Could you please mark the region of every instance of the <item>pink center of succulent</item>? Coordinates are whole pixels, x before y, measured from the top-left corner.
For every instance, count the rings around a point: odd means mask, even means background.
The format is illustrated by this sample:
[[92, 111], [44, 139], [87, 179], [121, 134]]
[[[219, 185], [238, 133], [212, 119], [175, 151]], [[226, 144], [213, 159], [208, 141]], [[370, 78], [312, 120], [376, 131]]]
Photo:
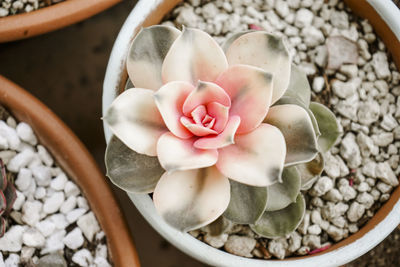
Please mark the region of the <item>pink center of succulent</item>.
[[[220, 120], [224, 124], [226, 124], [226, 120], [224, 120], [224, 115], [215, 113], [215, 107], [219, 103], [213, 102], [207, 105], [202, 104], [198, 106], [191, 112], [189, 116], [181, 116], [180, 121], [194, 136], [200, 136], [215, 135], [221, 132], [224, 129], [220, 126], [224, 126], [226, 125], [221, 125]], [[218, 118], [218, 115], [221, 115], [221, 118]]]

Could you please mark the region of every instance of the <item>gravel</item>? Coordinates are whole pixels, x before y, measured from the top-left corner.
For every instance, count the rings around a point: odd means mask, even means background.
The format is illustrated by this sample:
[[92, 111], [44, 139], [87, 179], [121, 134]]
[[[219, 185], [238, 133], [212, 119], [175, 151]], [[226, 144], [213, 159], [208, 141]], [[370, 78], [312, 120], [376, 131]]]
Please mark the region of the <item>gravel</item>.
[[110, 266], [105, 236], [100, 227], [95, 216], [79, 188], [60, 168], [56, 166], [52, 157], [42, 145], [38, 144], [38, 140], [29, 124], [22, 122], [18, 123], [0, 106], [2, 117], [0, 117], [0, 156], [5, 164], [8, 172], [14, 177], [16, 186], [17, 198], [7, 221], [8, 225], [4, 237], [0, 239], [0, 266], [90, 266]]
[[[8, 16], [17, 14], [30, 12], [55, 4], [59, 3], [66, 0], [0, 0], [0, 18]], [[33, 144], [31, 145], [36, 145], [28, 141], [33, 141], [31, 140], [27, 141], [26, 142]], [[22, 137], [21, 139], [25, 141]], [[23, 127], [25, 126], [21, 126], [19, 127]]]
[[[300, 1], [296, 0], [285, 1], [237, 0], [221, 1], [187, 0], [172, 11], [164, 21], [165, 25], [195, 27], [210, 33], [220, 44], [235, 32], [251, 29], [260, 28], [286, 37], [294, 63], [299, 65], [307, 74], [312, 88], [312, 99], [330, 107], [337, 117], [343, 132], [336, 144], [325, 156], [326, 165], [324, 172], [311, 189], [304, 193], [307, 201], [307, 211], [303, 221], [295, 233], [286, 238], [281, 238], [273, 240], [259, 237], [245, 226], [233, 224], [227, 231], [228, 236], [210, 238], [206, 232], [200, 230], [191, 234], [212, 246], [224, 249], [232, 254], [249, 257], [249, 247], [253, 257], [267, 259], [272, 257], [281, 259], [289, 256], [306, 255], [317, 249], [324, 249], [358, 231], [389, 198], [390, 194], [397, 185], [400, 172], [398, 152], [400, 148], [400, 86], [400, 75], [387, 52], [385, 46], [376, 35], [368, 21], [359, 19], [349, 12], [342, 2], [335, 0]], [[255, 241], [254, 247], [245, 245], [251, 243], [250, 239]]]

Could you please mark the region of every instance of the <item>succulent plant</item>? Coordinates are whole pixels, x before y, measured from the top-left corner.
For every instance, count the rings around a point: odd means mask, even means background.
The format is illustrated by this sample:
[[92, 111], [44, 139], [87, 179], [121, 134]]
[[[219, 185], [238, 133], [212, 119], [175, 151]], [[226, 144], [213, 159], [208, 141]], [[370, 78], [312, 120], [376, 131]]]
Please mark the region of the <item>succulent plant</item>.
[[127, 59], [127, 69], [133, 88], [127, 89], [114, 100], [104, 118], [114, 135], [107, 146], [106, 159], [107, 174], [113, 183], [130, 193], [153, 193], [153, 201], [156, 209], [166, 222], [179, 230], [187, 231], [210, 225], [214, 232], [223, 231], [226, 220], [248, 225], [261, 236], [270, 237], [284, 236], [295, 230], [302, 220], [305, 210], [305, 202], [300, 189], [309, 187], [323, 171], [323, 153], [333, 145], [339, 133], [337, 121], [331, 111], [321, 104], [310, 102], [311, 92], [306, 75], [297, 67], [292, 65], [291, 58], [283, 38], [261, 31], [252, 31], [235, 34], [221, 47], [206, 33], [196, 29], [184, 28], [182, 32], [172, 27], [162, 26], [153, 26], [141, 30], [133, 41]]
[[6, 222], [3, 216], [8, 214], [11, 210], [16, 198], [16, 191], [14, 186], [11, 180], [11, 175], [7, 176], [5, 167], [0, 157], [1, 176], [0, 177], [0, 237], [2, 237], [3, 236], [5, 232]]

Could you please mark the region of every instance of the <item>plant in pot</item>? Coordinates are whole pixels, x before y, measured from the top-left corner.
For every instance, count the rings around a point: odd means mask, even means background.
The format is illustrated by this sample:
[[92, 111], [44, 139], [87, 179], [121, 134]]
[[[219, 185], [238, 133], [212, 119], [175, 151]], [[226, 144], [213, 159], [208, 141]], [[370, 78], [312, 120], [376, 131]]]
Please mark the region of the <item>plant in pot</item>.
[[[399, 222], [397, 214], [399, 210], [399, 187], [390, 194], [397, 182], [396, 155], [386, 154], [387, 138], [377, 138], [383, 130], [385, 136], [397, 136], [398, 127], [391, 133], [385, 133], [388, 128], [387, 122], [392, 122], [389, 127], [396, 127], [394, 120], [396, 108], [391, 104], [389, 110], [385, 108], [389, 103], [395, 103], [397, 96], [396, 84], [399, 74], [385, 49], [386, 44], [395, 62], [399, 62], [397, 21], [393, 15], [398, 12], [390, 1], [345, 1], [354, 11], [369, 19], [372, 25], [385, 44], [378, 39], [369, 23], [353, 16], [343, 2], [329, 1], [318, 1], [313, 5], [308, 1], [299, 1], [268, 1], [261, 5], [258, 1], [233, 1], [223, 5], [217, 1], [186, 1], [180, 5], [178, 1], [140, 1], [127, 20], [115, 44], [109, 63], [103, 90], [103, 115], [107, 111], [113, 101], [123, 90], [126, 80], [126, 69], [121, 67], [125, 64], [132, 41], [141, 27], [158, 23], [164, 19], [163, 25], [197, 27], [208, 32], [221, 44], [233, 34], [241, 30], [264, 28], [281, 36], [286, 34], [294, 62], [307, 73], [308, 79], [313, 82], [312, 100], [327, 104], [336, 115], [343, 133], [330, 151], [325, 154], [325, 170], [310, 189], [302, 191], [306, 199], [307, 209], [302, 223], [289, 237], [272, 239], [261, 238], [248, 226], [237, 227], [227, 226], [225, 215], [210, 226], [184, 234], [162, 221], [148, 194], [127, 193], [135, 205], [151, 225], [170, 242], [188, 254], [210, 265], [237, 266], [263, 266], [264, 261], [236, 257], [230, 254], [267, 259], [271, 257], [293, 257], [285, 261], [269, 261], [271, 265], [291, 264], [295, 266], [314, 265], [340, 265], [350, 261], [368, 251], [393, 230]], [[365, 142], [371, 145], [372, 137], [377, 154], [365, 153]], [[389, 87], [389, 92], [380, 97], [372, 87], [376, 84], [380, 90]], [[105, 132], [108, 142], [111, 136], [110, 128], [105, 123]], [[367, 106], [371, 102], [383, 105], [380, 112], [376, 113], [377, 105]], [[375, 163], [380, 173], [368, 172]], [[218, 236], [212, 235], [221, 231], [221, 225], [226, 232]], [[393, 141], [390, 151], [400, 143]], [[238, 251], [235, 247], [241, 246], [247, 248]], [[209, 246], [224, 249], [227, 253]], [[320, 56], [328, 50], [327, 57]]]
[[103, 118], [115, 135], [108, 144], [106, 154], [107, 174], [113, 183], [130, 193], [152, 193], [155, 208], [167, 223], [178, 230], [185, 232], [207, 226], [216, 235], [223, 233], [229, 221], [239, 224], [249, 225], [254, 232], [263, 237], [274, 238], [288, 236], [298, 227], [305, 213], [305, 200], [299, 190], [309, 188], [322, 172], [324, 164], [323, 155], [335, 142], [340, 132], [335, 116], [329, 109], [318, 103], [310, 102], [310, 87], [306, 76], [297, 66], [293, 65], [283, 38], [261, 31], [242, 32], [232, 36], [221, 48], [208, 34], [197, 29], [185, 28], [181, 31], [168, 26], [154, 26], [141, 30], [132, 43], [127, 60], [127, 68], [130, 80], [136, 87], [126, 90], [114, 100]]

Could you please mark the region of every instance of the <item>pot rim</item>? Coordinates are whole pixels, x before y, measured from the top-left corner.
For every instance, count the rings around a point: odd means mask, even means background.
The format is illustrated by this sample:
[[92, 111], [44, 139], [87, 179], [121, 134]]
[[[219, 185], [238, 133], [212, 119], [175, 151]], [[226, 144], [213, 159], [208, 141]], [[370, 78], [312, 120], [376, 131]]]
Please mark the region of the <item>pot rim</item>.
[[0, 18], [0, 43], [18, 40], [27, 38], [59, 29], [88, 18], [116, 4], [122, 0], [69, 0], [27, 13], [23, 13]]
[[[207, 264], [214, 266], [249, 266], [253, 267], [269, 265], [274, 266], [339, 266], [351, 261], [367, 252], [377, 245], [400, 224], [400, 185], [392, 194], [390, 198], [372, 218], [378, 218], [373, 222], [369, 221], [359, 232], [337, 243], [330, 249], [324, 252], [308, 256], [276, 260], [250, 259], [233, 255], [210, 246], [203, 242], [198, 240], [187, 233], [183, 233], [169, 226], [157, 213], [150, 197], [146, 194], [139, 194], [127, 193], [134, 204], [147, 221], [151, 224], [154, 229], [175, 246], [187, 254]], [[125, 69], [125, 60], [131, 41], [141, 26], [148, 26], [158, 22], [163, 16], [156, 9], [163, 8], [171, 8], [179, 2], [179, 0], [169, 1], [170, 6], [166, 7], [168, 1], [156, 0], [141, 0], [131, 12], [124, 24], [114, 44], [107, 67], [103, 88], [103, 115], [120, 91], [127, 77]], [[391, 0], [364, 0], [365, 4], [370, 5], [380, 16], [399, 43], [400, 37], [400, 11]], [[103, 121], [106, 141], [109, 142], [112, 134], [107, 125]], [[360, 0], [347, 0], [347, 2], [355, 2]], [[156, 17], [152, 19], [149, 15]]]
[[33, 129], [41, 144], [45, 146], [55, 159], [57, 163], [80, 188], [88, 202], [107, 238], [108, 249], [112, 260], [115, 266], [128, 267], [139, 267], [140, 265], [136, 251], [126, 223], [119, 206], [104, 175], [100, 170], [93, 158], [82, 143], [68, 127], [47, 107], [32, 95], [17, 85], [0, 75], [0, 104], [4, 105], [18, 120], [28, 123]]

